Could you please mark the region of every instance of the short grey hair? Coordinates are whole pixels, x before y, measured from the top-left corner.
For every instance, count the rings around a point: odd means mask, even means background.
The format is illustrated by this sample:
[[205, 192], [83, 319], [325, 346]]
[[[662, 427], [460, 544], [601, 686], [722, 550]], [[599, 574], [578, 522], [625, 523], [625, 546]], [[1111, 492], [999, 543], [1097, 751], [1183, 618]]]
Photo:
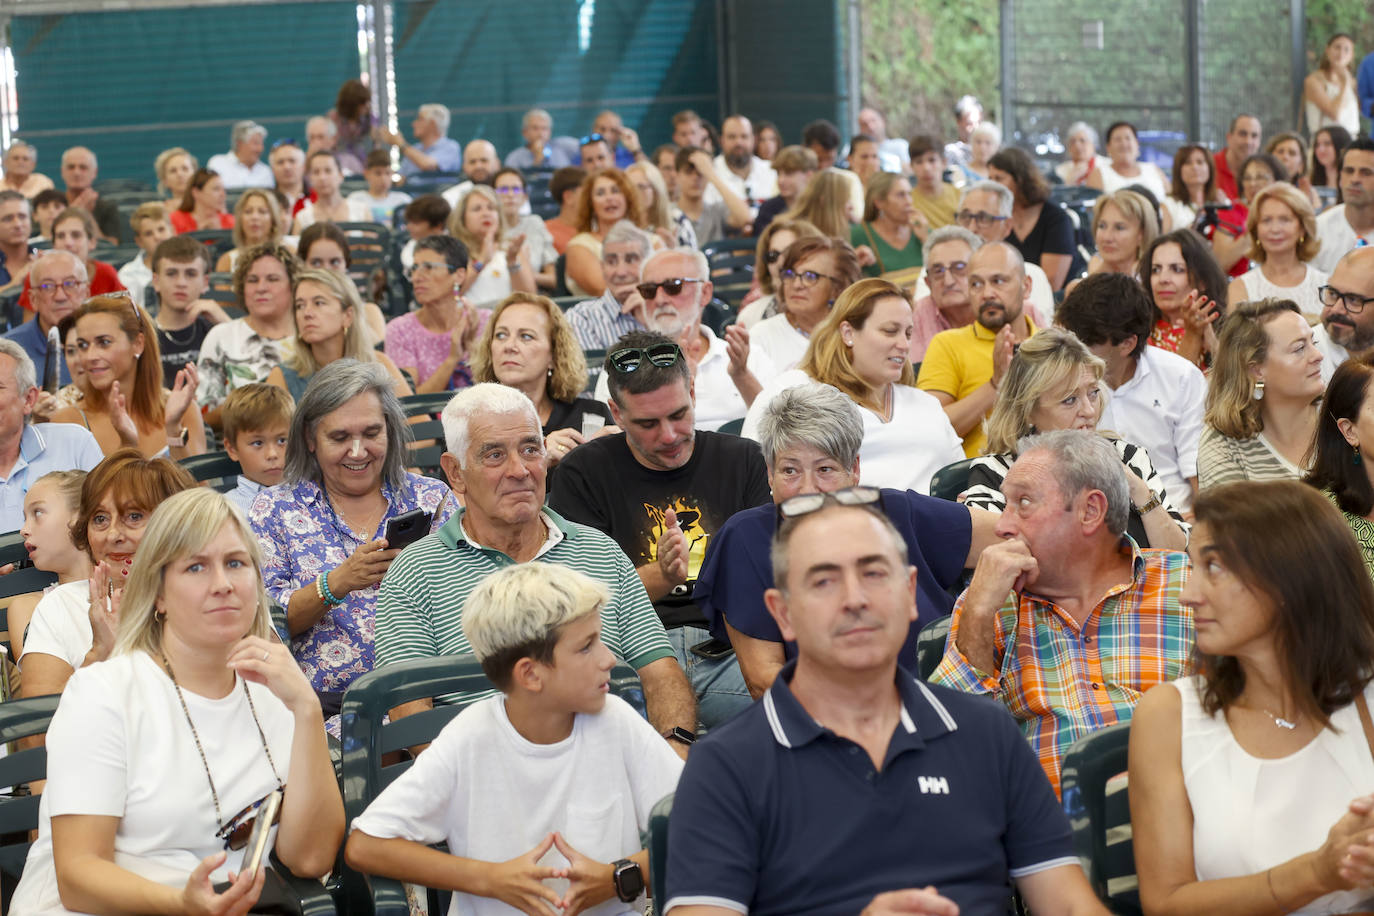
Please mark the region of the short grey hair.
[[382, 363], [342, 358], [332, 362], [315, 373], [298, 403], [292, 418], [283, 477], [288, 484], [309, 480], [323, 486], [323, 479], [315, 454], [311, 449], [320, 421], [355, 397], [370, 391], [379, 398], [387, 435], [387, 449], [383, 464], [382, 481], [394, 488], [401, 488], [406, 482], [405, 459], [411, 435], [403, 410], [394, 392], [394, 380]]
[[938, 245], [953, 241], [962, 241], [970, 247], [970, 254], [977, 251], [983, 244], [983, 240], [973, 232], [961, 226], [951, 224], [934, 230], [928, 234], [927, 238], [923, 245], [923, 263], [929, 264], [934, 249]]
[[790, 562], [788, 555], [792, 538], [799, 527], [827, 512], [838, 511], [853, 511], [864, 512], [879, 522], [902, 567], [911, 565], [906, 541], [890, 519], [875, 506], [847, 506], [832, 500], [826, 500], [822, 507], [814, 512], [789, 520], [784, 520], [774, 533], [770, 554], [775, 587], [785, 593], [789, 592], [788, 577]]
[[999, 203], [999, 215], [1009, 218], [1012, 214], [1014, 203], [1014, 196], [1012, 191], [1000, 183], [985, 179], [973, 183], [965, 188], [961, 195], [958, 207], [962, 209], [967, 198], [972, 193], [981, 191], [991, 193], [997, 196]]
[[1097, 131], [1090, 125], [1083, 121], [1078, 121], [1069, 126], [1065, 134], [1065, 139], [1070, 140], [1077, 135], [1084, 134], [1089, 138], [1094, 148], [1097, 148], [1099, 144], [1099, 137]]
[[62, 160], [64, 163], [68, 154], [74, 152], [83, 152], [90, 156], [92, 160], [92, 167], [94, 171], [98, 172], [98, 158], [95, 152], [88, 147], [80, 146], [75, 146], [69, 148], [62, 153]]
[[460, 468], [465, 467], [466, 454], [470, 445], [470, 431], [473, 420], [481, 415], [523, 415], [531, 422], [536, 430], [543, 430], [531, 399], [521, 391], [495, 382], [487, 382], [469, 386], [458, 391], [443, 409], [441, 417], [447, 451], [454, 456]]
[[30, 389], [36, 387], [37, 381], [36, 367], [31, 357], [23, 347], [13, 340], [6, 338], [0, 338], [0, 354], [7, 355], [15, 361], [15, 381], [20, 397]]
[[41, 252], [34, 261], [30, 269], [30, 277], [34, 276], [34, 272], [41, 265], [46, 265], [53, 261], [64, 259], [69, 261], [75, 274], [83, 281], [89, 280], [88, 272], [85, 264], [82, 260], [64, 249], [49, 249]]
[[485, 576], [463, 605], [461, 627], [479, 663], [503, 651], [536, 644], [552, 638], [559, 629], [576, 620], [599, 611], [610, 600], [611, 592], [605, 584], [567, 566], [535, 561], [507, 566]]
[[537, 118], [541, 118], [546, 121], [552, 126], [553, 119], [549, 112], [543, 109], [535, 108], [526, 112], [522, 118], [522, 129], [526, 126], [533, 120]]
[[833, 386], [818, 382], [811, 382], [786, 389], [774, 397], [764, 410], [759, 425], [759, 440], [768, 469], [772, 472], [777, 454], [787, 448], [803, 445], [812, 447], [851, 470], [858, 458], [864, 435], [862, 419], [853, 400]]
[[38, 150], [33, 144], [21, 139], [15, 139], [5, 151], [5, 156], [17, 148], [25, 147], [32, 151], [36, 165], [38, 157]]
[[1000, 128], [995, 122], [989, 121], [982, 121], [970, 131], [970, 140], [976, 137], [984, 136], [990, 139], [995, 143], [1000, 145], [1002, 140], [1002, 133]]
[[307, 134], [311, 126], [317, 123], [323, 123], [330, 137], [337, 137], [337, 126], [331, 118], [321, 115], [317, 115], [309, 118], [305, 125]]
[[231, 130], [231, 149], [241, 143], [246, 141], [251, 135], [256, 134], [264, 137], [268, 134], [266, 128], [252, 120], [243, 120], [235, 123]]
[[603, 243], [603, 261], [605, 254], [605, 248], [613, 244], [630, 243], [635, 243], [639, 250], [642, 262], [649, 257], [652, 247], [652, 236], [647, 232], [638, 228], [631, 220], [623, 219], [616, 222], [607, 233]]
[[661, 249], [649, 255], [641, 264], [641, 280], [650, 264], [662, 257], [671, 255], [686, 256], [690, 257], [694, 265], [695, 271], [700, 279], [710, 281], [711, 274], [708, 260], [700, 250], [693, 248], [680, 247]]
[[1106, 526], [1114, 536], [1120, 537], [1126, 530], [1130, 504], [1126, 472], [1120, 456], [1107, 438], [1093, 431], [1083, 430], [1055, 430], [1021, 438], [1017, 445], [1018, 460], [1024, 459], [1029, 451], [1046, 451], [1053, 459], [1053, 474], [1068, 503], [1080, 493], [1091, 490], [1101, 491], [1107, 499]]
[[444, 105], [437, 103], [427, 103], [419, 106], [418, 115], [433, 120], [441, 136], [447, 136], [451, 118], [449, 109]]

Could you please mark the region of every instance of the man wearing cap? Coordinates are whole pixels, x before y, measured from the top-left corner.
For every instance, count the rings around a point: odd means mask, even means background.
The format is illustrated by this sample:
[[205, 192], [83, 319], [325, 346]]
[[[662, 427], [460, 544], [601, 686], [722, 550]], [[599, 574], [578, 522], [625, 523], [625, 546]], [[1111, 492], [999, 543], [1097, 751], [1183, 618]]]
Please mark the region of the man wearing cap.
[[213, 155], [205, 166], [219, 175], [225, 188], [229, 190], [252, 187], [269, 188], [274, 186], [275, 180], [271, 167], [260, 159], [265, 145], [266, 128], [251, 120], [235, 122], [231, 131], [231, 152]]

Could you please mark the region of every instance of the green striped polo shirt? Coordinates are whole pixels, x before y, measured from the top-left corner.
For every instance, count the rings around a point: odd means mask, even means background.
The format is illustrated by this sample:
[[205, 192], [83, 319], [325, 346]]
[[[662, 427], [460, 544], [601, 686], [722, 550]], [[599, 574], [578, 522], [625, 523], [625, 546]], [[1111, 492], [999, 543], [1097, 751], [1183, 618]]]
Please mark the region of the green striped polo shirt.
[[[383, 579], [377, 605], [375, 628], [375, 665], [379, 668], [411, 659], [471, 653], [471, 647], [462, 630], [462, 610], [469, 594], [486, 575], [515, 562], [499, 550], [471, 545], [460, 528], [464, 510], [459, 510], [440, 529], [409, 546], [393, 561]], [[663, 627], [633, 565], [616, 542], [595, 529], [566, 520], [546, 507], [543, 515], [563, 535], [537, 559], [569, 567], [607, 585], [612, 597], [602, 610], [603, 640], [618, 658], [637, 670], [661, 658], [675, 657]], [[445, 702], [469, 702], [497, 693], [493, 690], [483, 695], [442, 697]]]

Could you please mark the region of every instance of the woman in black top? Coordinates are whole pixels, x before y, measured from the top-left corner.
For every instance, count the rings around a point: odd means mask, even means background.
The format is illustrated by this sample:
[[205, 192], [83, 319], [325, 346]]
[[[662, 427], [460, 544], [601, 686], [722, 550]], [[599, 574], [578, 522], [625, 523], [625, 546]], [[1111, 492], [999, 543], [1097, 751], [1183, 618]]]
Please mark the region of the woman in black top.
[[1004, 147], [989, 159], [989, 177], [1010, 189], [1014, 196], [1011, 232], [1006, 241], [1018, 249], [1026, 262], [1037, 264], [1044, 270], [1054, 291], [1061, 290], [1068, 277], [1075, 253], [1073, 224], [1067, 213], [1050, 199], [1050, 188], [1026, 152], [1016, 147]]
[[587, 387], [587, 369], [584, 356], [570, 325], [557, 305], [546, 297], [517, 291], [500, 302], [494, 309], [472, 358], [474, 382], [495, 382], [522, 390], [533, 402], [543, 428], [548, 466], [552, 469], [567, 453], [590, 437], [620, 431], [612, 425], [607, 405], [581, 394]]

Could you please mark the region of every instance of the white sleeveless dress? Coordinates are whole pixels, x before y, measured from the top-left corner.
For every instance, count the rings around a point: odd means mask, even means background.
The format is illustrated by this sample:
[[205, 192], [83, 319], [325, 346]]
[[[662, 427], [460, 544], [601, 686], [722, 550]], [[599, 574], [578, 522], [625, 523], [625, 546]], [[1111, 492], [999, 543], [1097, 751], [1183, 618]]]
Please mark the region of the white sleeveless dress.
[[1327, 283], [1328, 275], [1315, 268], [1311, 263], [1306, 263], [1306, 276], [1298, 285], [1290, 287], [1280, 287], [1270, 281], [1264, 276], [1261, 268], [1257, 266], [1240, 276], [1249, 301], [1267, 298], [1289, 299], [1295, 302], [1301, 311], [1307, 314], [1319, 314], [1322, 310], [1318, 289]]

